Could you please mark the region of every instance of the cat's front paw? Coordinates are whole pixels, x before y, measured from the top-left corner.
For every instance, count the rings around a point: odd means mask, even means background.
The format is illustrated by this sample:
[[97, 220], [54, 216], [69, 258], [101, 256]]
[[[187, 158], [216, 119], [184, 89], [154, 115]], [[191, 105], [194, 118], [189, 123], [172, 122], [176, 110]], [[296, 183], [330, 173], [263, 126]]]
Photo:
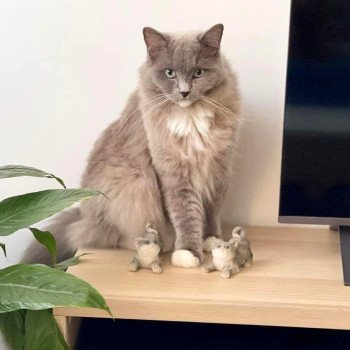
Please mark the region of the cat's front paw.
[[205, 265], [202, 269], [203, 272], [208, 273], [212, 272], [213, 271], [210, 267], [206, 266]]
[[245, 261], [243, 264], [244, 267], [248, 267], [248, 268], [252, 266], [252, 262], [250, 261]]
[[191, 251], [187, 250], [177, 250], [173, 252], [172, 257], [172, 264], [176, 266], [189, 268], [198, 267], [200, 264], [200, 259], [194, 255]]
[[158, 273], [162, 273], [162, 269], [161, 266], [157, 265], [153, 265], [151, 268], [153, 273], [160, 274]]
[[225, 270], [221, 272], [221, 277], [227, 279], [231, 277], [232, 276], [232, 272], [227, 270]]
[[138, 270], [138, 266], [136, 264], [132, 263], [130, 263], [129, 266], [129, 271], [132, 272], [136, 272]]

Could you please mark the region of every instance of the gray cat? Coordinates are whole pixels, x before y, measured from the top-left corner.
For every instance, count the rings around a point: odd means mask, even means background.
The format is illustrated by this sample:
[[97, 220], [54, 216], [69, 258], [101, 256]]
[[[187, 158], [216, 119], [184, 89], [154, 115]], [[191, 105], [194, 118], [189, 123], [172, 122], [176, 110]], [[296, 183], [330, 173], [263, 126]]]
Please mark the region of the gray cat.
[[240, 271], [240, 265], [238, 264], [236, 259], [237, 255], [238, 242], [232, 239], [228, 242], [220, 239], [215, 239], [212, 246], [212, 255], [213, 257], [212, 262], [203, 267], [203, 271], [207, 273], [214, 271], [221, 271], [221, 277], [225, 278], [229, 278]]
[[[203, 241], [212, 236], [219, 237], [221, 233], [219, 216], [223, 201], [228, 189], [234, 152], [240, 121], [238, 117], [239, 100], [235, 75], [219, 50], [224, 25], [218, 24], [204, 32], [180, 35], [161, 33], [151, 28], [144, 28], [143, 32], [148, 54], [146, 62], [140, 68], [139, 86], [129, 99], [121, 117], [106, 129], [96, 143], [90, 155], [82, 180], [82, 186], [96, 189], [105, 193], [110, 200], [102, 196], [82, 203], [81, 208], [58, 215], [49, 228], [57, 235], [60, 260], [72, 255], [79, 246], [105, 247], [122, 247], [134, 249], [134, 239], [142, 233], [147, 222], [155, 223], [163, 239], [165, 252], [174, 249], [172, 261], [176, 266], [197, 267], [203, 259], [202, 247]], [[23, 261], [50, 261], [41, 247], [37, 245], [31, 247]]]
[[161, 259], [158, 255], [162, 252], [163, 244], [160, 236], [156, 229], [155, 230], [149, 222], [146, 226], [146, 229], [143, 235], [137, 238], [136, 238], [135, 242], [137, 253], [129, 265], [129, 271], [134, 272], [141, 268], [147, 268], [151, 269], [155, 273], [162, 273], [161, 264]]
[[238, 265], [241, 266], [247, 267], [251, 267], [253, 262], [253, 254], [251, 250], [251, 246], [249, 240], [247, 239], [245, 230], [241, 227], [237, 226], [239, 227], [234, 228], [232, 232], [232, 237], [231, 241], [236, 242], [237, 242], [236, 256], [235, 259]]

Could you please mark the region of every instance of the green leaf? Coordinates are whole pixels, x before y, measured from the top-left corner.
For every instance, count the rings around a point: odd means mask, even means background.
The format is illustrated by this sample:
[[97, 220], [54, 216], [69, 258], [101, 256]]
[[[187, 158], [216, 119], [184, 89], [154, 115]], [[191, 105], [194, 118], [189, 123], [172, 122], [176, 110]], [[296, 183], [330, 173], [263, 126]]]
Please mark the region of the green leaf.
[[38, 310], [56, 307], [88, 307], [104, 309], [111, 315], [110, 311], [105, 301], [101, 295], [96, 289], [86, 282], [68, 273], [40, 264], [17, 264], [0, 270], [0, 313], [23, 309]]
[[57, 264], [54, 267], [57, 269], [65, 271], [68, 267], [73, 266], [79, 263], [80, 259], [82, 256], [92, 254], [90, 253], [84, 253], [80, 255], [72, 257]]
[[62, 179], [59, 178], [54, 175], [38, 169], [31, 167], [24, 166], [20, 165], [7, 165], [5, 166], [1, 166], [0, 169], [0, 179], [3, 178], [7, 178], [25, 176], [40, 177], [53, 178], [57, 180], [65, 189], [66, 187]]
[[38, 242], [45, 246], [46, 248], [50, 254], [53, 266], [54, 265], [56, 265], [57, 251], [56, 241], [53, 235], [48, 231], [42, 231], [36, 228], [29, 228]]
[[5, 244], [0, 242], [0, 248], [2, 249], [5, 256], [6, 258], [7, 256], [6, 252], [6, 248]]
[[69, 350], [68, 346], [65, 341], [61, 333], [53, 316], [51, 308], [47, 310], [34, 311], [28, 310], [26, 315], [25, 324], [25, 335], [24, 350], [38, 350], [42, 349], [59, 350]]
[[98, 195], [100, 192], [88, 189], [54, 189], [52, 190], [47, 190], [25, 194], [8, 198], [0, 202], [0, 236], [10, 235], [19, 229], [27, 227], [51, 216], [74, 204], [75, 203]]
[[0, 329], [7, 343], [12, 350], [23, 350], [24, 343], [25, 329], [25, 320], [26, 310], [17, 310], [12, 312], [6, 313], [0, 313]]

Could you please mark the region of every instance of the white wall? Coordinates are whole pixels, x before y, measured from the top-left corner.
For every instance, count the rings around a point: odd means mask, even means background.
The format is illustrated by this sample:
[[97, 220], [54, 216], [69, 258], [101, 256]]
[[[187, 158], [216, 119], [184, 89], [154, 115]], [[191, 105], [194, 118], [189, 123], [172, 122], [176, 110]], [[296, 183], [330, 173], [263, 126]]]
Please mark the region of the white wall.
[[[236, 173], [223, 213], [224, 219], [233, 223], [263, 225], [277, 225], [282, 128], [290, 0], [284, 0], [194, 0], [103, 1], [87, 0], [0, 0], [0, 106], [1, 116], [0, 139], [0, 164], [22, 164], [34, 166], [53, 172], [65, 179], [69, 187], [78, 186], [87, 155], [99, 133], [118, 116], [128, 96], [137, 85], [137, 70], [145, 57], [145, 48], [141, 32], [143, 26], [152, 26], [163, 31], [182, 31], [207, 28], [221, 21], [225, 26], [222, 49], [231, 62], [239, 77], [243, 104], [242, 114], [247, 119], [242, 130]], [[50, 180], [21, 178], [0, 180], [0, 198], [28, 191], [43, 189], [57, 184]], [[9, 260], [0, 257], [0, 266], [15, 261], [23, 250], [30, 235], [22, 231], [12, 237], [0, 240], [8, 243]]]

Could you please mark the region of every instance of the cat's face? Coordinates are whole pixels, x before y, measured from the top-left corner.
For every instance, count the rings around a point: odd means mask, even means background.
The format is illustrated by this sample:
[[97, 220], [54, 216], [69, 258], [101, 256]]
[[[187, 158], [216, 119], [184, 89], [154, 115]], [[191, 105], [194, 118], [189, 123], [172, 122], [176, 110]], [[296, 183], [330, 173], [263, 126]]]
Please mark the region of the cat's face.
[[164, 93], [168, 99], [182, 107], [187, 107], [221, 83], [224, 78], [223, 66], [219, 52], [220, 44], [223, 30], [223, 26], [219, 24], [213, 27], [204, 33], [198, 34], [189, 34], [181, 36], [174, 36], [160, 33], [151, 28], [145, 28], [144, 33], [145, 41], [147, 46], [149, 57], [146, 68], [146, 75], [141, 74], [141, 79], [145, 80], [148, 87], [154, 91], [154, 95]]
[[158, 234], [150, 233], [146, 231], [143, 235], [144, 236], [136, 238], [135, 243], [136, 247], [138, 251], [141, 249], [146, 250], [150, 249], [151, 250], [158, 249], [156, 250], [160, 251], [161, 245]]
[[220, 239], [216, 239], [213, 245], [212, 251], [213, 257], [218, 258], [229, 260], [234, 259], [236, 255], [236, 251], [237, 245], [232, 241], [226, 242]]

